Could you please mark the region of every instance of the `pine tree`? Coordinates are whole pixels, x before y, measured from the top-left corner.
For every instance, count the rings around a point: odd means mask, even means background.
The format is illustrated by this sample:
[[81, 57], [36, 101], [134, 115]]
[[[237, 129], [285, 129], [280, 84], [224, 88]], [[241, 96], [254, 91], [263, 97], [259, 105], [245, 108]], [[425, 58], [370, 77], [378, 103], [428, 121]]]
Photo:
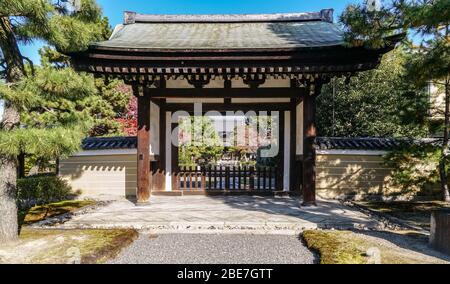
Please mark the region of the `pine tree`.
[[[121, 80], [118, 79], [89, 76], [97, 89], [97, 94], [91, 96], [87, 99], [79, 102], [83, 104], [78, 107], [85, 109], [90, 114], [93, 121], [89, 132], [89, 136], [97, 137], [100, 136], [119, 136], [123, 135], [126, 129], [133, 125], [127, 125], [128, 121], [129, 108], [132, 103], [133, 99], [130, 88]], [[47, 45], [39, 51], [41, 56], [41, 66], [51, 67], [59, 69], [70, 68], [70, 58]], [[100, 24], [104, 25], [103, 32], [105, 40], [111, 32], [107, 21], [105, 20]]]
[[400, 48], [384, 55], [380, 66], [376, 69], [359, 73], [347, 81], [343, 78], [336, 78], [322, 88], [322, 92], [317, 101], [317, 122], [320, 136], [366, 137], [370, 136], [379, 137], [427, 137], [429, 124], [428, 111], [430, 106], [428, 93], [421, 87], [417, 87], [409, 83], [406, 77], [407, 70], [405, 65], [412, 57]]
[[[79, 142], [79, 135], [83, 130], [84, 126], [76, 125], [77, 117], [70, 111], [62, 115], [57, 119], [52, 118], [52, 108], [57, 108], [60, 102], [51, 105], [52, 99], [47, 95], [55, 93], [63, 97], [70, 108], [73, 99], [87, 95], [93, 91], [90, 84], [83, 86], [86, 82], [84, 76], [78, 76], [71, 70], [67, 70], [67, 77], [46, 70], [36, 76], [43, 85], [35, 84], [26, 78], [32, 77], [36, 71], [30, 60], [23, 56], [19, 49], [19, 43], [27, 43], [38, 39], [46, 42], [60, 52], [71, 52], [85, 49], [90, 42], [102, 39], [104, 27], [100, 9], [93, 0], [79, 0], [77, 7], [73, 7], [70, 0], [1, 0], [0, 5], [0, 65], [3, 69], [1, 75], [4, 81], [0, 90], [1, 98], [4, 102], [4, 112], [0, 124], [0, 242], [16, 241], [18, 237], [18, 231], [16, 197], [16, 175], [17, 155], [23, 151], [37, 152], [42, 151], [46, 152], [40, 154], [58, 155], [72, 151]], [[23, 117], [28, 125], [22, 125], [21, 120], [21, 113], [40, 106], [50, 107], [48, 113]], [[40, 92], [40, 86], [44, 86], [44, 92]], [[46, 85], [54, 89], [47, 90]]]
[[[445, 104], [444, 135], [439, 166], [442, 196], [443, 200], [450, 202], [450, 195], [447, 176], [448, 168], [448, 161], [450, 157], [450, 139], [449, 135], [450, 127], [450, 94], [449, 90], [450, 78], [450, 37], [449, 33], [450, 15], [450, 0], [423, 0], [417, 1], [409, 0], [392, 0], [379, 10], [371, 10], [361, 5], [349, 5], [341, 17], [341, 21], [345, 24], [348, 43], [352, 45], [358, 45], [364, 42], [369, 47], [383, 47], [386, 36], [401, 33], [406, 33], [410, 36], [405, 38], [405, 44], [409, 45], [411, 54], [414, 59], [407, 64], [407, 72], [411, 84], [423, 86], [430, 81], [436, 81], [443, 85], [445, 90]], [[419, 35], [423, 38], [419, 46], [415, 45], [412, 37]]]

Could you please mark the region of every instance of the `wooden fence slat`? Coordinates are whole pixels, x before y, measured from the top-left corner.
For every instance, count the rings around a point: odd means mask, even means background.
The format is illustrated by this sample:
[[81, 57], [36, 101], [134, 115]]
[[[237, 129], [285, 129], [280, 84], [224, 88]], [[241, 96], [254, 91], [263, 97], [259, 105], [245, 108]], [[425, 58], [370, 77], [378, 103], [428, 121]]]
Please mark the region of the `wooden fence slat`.
[[204, 167], [202, 167], [201, 182], [201, 190], [206, 190], [206, 168]]
[[209, 164], [208, 171], [208, 189], [212, 190], [210, 189], [212, 188], [211, 186], [212, 178], [211, 174], [211, 170], [212, 166], [210, 165]]
[[217, 166], [214, 166], [214, 171], [213, 169], [214, 175], [214, 184], [213, 188], [216, 189], [217, 189]]
[[258, 180], [258, 185], [257, 189], [260, 190], [261, 188], [261, 167], [257, 167], [257, 170], [256, 177]]
[[248, 168], [249, 167], [245, 166], [243, 168], [244, 173], [243, 175], [244, 179], [243, 180], [243, 187], [245, 191], [247, 188], [247, 180], [248, 174], [247, 176]]
[[266, 185], [267, 179], [266, 180], [267, 174], [267, 167], [264, 167], [263, 170], [263, 190], [266, 190], [267, 188], [267, 183]]
[[237, 185], [239, 190], [241, 190], [241, 177], [242, 179], [241, 170], [241, 166], [238, 166], [238, 180]]
[[173, 176], [176, 182], [175, 188], [188, 191], [209, 190], [277, 190], [282, 187], [280, 174], [278, 167], [233, 166], [210, 166], [184, 166], [180, 167], [180, 171]]
[[271, 190], [272, 188], [272, 169], [270, 166], [268, 169], [268, 175], [269, 173], [268, 177], [269, 185], [268, 190]]
[[255, 171], [253, 165], [251, 168], [250, 166], [250, 171], [249, 175], [250, 179], [249, 180], [249, 184], [250, 190], [254, 190], [255, 186]]

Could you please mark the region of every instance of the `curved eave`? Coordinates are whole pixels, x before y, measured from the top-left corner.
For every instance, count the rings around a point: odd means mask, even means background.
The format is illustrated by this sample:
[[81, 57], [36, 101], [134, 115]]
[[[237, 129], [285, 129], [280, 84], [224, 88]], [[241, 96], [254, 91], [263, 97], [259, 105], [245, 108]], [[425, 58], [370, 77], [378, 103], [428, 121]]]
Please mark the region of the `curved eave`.
[[383, 49], [369, 49], [362, 47], [327, 46], [317, 47], [279, 49], [250, 49], [180, 50], [134, 49], [101, 48], [93, 47], [83, 52], [69, 54], [76, 69], [93, 73], [123, 77], [139, 77], [143, 80], [155, 80], [154, 76], [205, 75], [222, 75], [239, 76], [247, 74], [262, 74], [266, 75], [283, 74], [287, 75], [306, 74], [328, 74], [335, 75], [345, 73], [345, 74], [377, 68], [383, 54], [393, 49], [396, 44], [391, 44]]

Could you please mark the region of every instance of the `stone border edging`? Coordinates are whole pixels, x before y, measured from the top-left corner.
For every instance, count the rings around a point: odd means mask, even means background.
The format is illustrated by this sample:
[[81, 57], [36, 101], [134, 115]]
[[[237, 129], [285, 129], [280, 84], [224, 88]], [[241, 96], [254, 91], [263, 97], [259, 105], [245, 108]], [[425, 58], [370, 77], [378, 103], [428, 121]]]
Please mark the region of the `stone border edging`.
[[402, 229], [418, 231], [424, 234], [428, 235], [431, 233], [418, 226], [411, 225], [400, 219], [378, 211], [372, 209], [362, 205], [358, 204], [353, 201], [341, 201], [342, 204], [356, 209], [365, 214], [381, 222], [388, 228], [394, 230], [402, 230]]
[[36, 229], [39, 229], [52, 227], [63, 224], [68, 221], [72, 219], [72, 217], [86, 214], [108, 205], [114, 201], [94, 201], [97, 203], [83, 207], [82, 207], [71, 212], [66, 213], [45, 219], [41, 221], [32, 224], [28, 226], [28, 227]]

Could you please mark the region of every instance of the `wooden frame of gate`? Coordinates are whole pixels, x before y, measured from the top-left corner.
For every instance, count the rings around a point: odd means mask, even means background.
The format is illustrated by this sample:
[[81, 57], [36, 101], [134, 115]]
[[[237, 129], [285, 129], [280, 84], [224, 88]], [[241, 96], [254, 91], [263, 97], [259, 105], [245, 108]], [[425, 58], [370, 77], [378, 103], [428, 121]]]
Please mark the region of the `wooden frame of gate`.
[[[243, 108], [248, 111], [261, 110], [267, 111], [270, 115], [274, 114], [278, 116], [279, 127], [278, 138], [278, 153], [276, 157], [278, 163], [275, 167], [255, 166], [213, 166], [179, 167], [178, 152], [179, 148], [172, 144], [171, 148], [172, 156], [172, 192], [179, 192], [185, 194], [269, 194], [283, 193], [283, 179], [284, 141], [284, 111], [295, 111], [295, 100], [291, 100], [293, 102], [279, 105], [271, 104], [263, 105], [249, 104]], [[237, 111], [224, 104], [205, 104], [204, 108], [204, 112], [211, 111], [218, 111], [223, 114], [224, 110], [230, 110]], [[176, 104], [164, 107], [165, 110], [177, 111], [182, 110], [187, 111], [192, 114], [192, 104], [185, 104], [183, 105]], [[294, 182], [289, 194], [297, 194], [302, 180], [295, 178], [291, 180]], [[294, 173], [298, 169], [297, 162], [293, 160], [292, 169]], [[290, 148], [295, 146], [295, 137], [291, 136]], [[176, 129], [178, 124], [172, 122], [172, 131]]]
[[[317, 133], [315, 123], [315, 102], [323, 85], [336, 76], [351, 76], [356, 72], [377, 68], [383, 54], [393, 49], [396, 43], [402, 39], [403, 35], [386, 38], [384, 48], [370, 49], [362, 45], [350, 47], [344, 43], [342, 35], [333, 23], [332, 9], [318, 12], [304, 13], [253, 15], [144, 15], [127, 11], [124, 16], [124, 25], [119, 26], [109, 41], [93, 44], [86, 51], [70, 54], [75, 69], [109, 77], [120, 78], [133, 87], [133, 93], [138, 98], [137, 203], [148, 203], [151, 193], [163, 188], [165, 167], [165, 150], [160, 152], [159, 160], [150, 150], [151, 134], [150, 105], [151, 101], [159, 104], [161, 117], [159, 128], [165, 133], [165, 113], [181, 109], [193, 109], [193, 104], [168, 104], [166, 100], [177, 98], [222, 98], [222, 103], [209, 105], [210, 109], [221, 110], [271, 108], [282, 111], [295, 109], [298, 103], [302, 103], [302, 141], [291, 141], [289, 145], [292, 150], [301, 143], [301, 154], [291, 151], [289, 159], [291, 187], [301, 181], [296, 177], [301, 176], [303, 205], [315, 204], [315, 138]], [[204, 41], [188, 31], [194, 25], [205, 33], [223, 34], [216, 32], [226, 29], [236, 38], [229, 39], [225, 33], [223, 40], [229, 40], [225, 47], [220, 37], [206, 48], [200, 44]], [[252, 104], [232, 102], [233, 98], [291, 98], [289, 103], [264, 103]], [[267, 80], [279, 81], [290, 80], [289, 86], [277, 87], [264, 87]], [[167, 37], [163, 30], [169, 30], [180, 35], [181, 41], [171, 36]], [[223, 86], [209, 86], [216, 80], [223, 82]], [[180, 82], [184, 87], [167, 86], [174, 82]], [[164, 137], [159, 137], [161, 145], [168, 144]], [[291, 114], [291, 124], [295, 126], [295, 117]], [[157, 33], [159, 37], [143, 36]], [[232, 80], [238, 80], [240, 84], [234, 85]], [[300, 162], [302, 167], [301, 174], [298, 167]], [[250, 36], [249, 31], [258, 32]], [[181, 38], [191, 34], [192, 38]], [[237, 46], [231, 42], [239, 42]], [[255, 26], [261, 27], [254, 31]]]

